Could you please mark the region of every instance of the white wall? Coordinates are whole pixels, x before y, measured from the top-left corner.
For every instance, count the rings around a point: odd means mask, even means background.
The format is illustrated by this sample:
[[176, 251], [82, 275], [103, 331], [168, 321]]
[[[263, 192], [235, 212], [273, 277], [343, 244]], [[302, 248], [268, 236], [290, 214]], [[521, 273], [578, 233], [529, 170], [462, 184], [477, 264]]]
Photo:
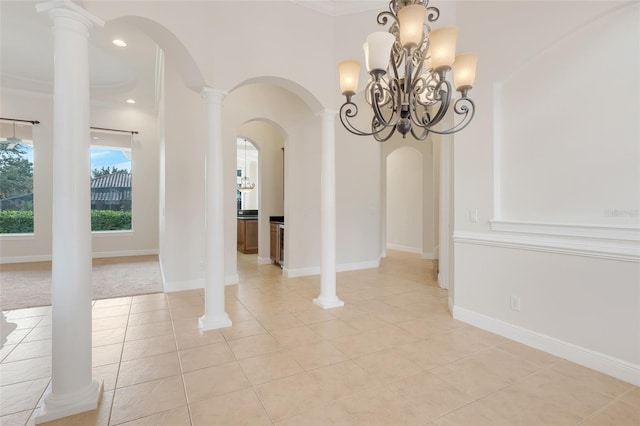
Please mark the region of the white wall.
[[[576, 29], [518, 67], [498, 85], [496, 119], [500, 132], [498, 137], [501, 198], [500, 213], [503, 218], [530, 221], [550, 221], [562, 223], [637, 225], [640, 217], [640, 128], [637, 121], [640, 114], [640, 78], [638, 28], [639, 16], [636, 8], [623, 9], [603, 16]], [[615, 210], [630, 213], [614, 217], [607, 213]], [[600, 82], [594, 81], [597, 76], [611, 75]], [[608, 61], [606, 57], [615, 57], [615, 65]], [[550, 72], [539, 72], [547, 67]]]
[[[478, 77], [470, 95], [479, 107], [473, 124], [455, 137], [455, 317], [472, 323], [634, 383], [640, 383], [640, 267], [638, 205], [640, 182], [638, 178], [640, 101], [637, 95], [640, 75], [639, 5], [614, 2], [554, 2], [552, 14], [545, 2], [458, 2], [458, 25], [474, 37], [459, 39], [459, 50], [479, 52]], [[521, 297], [522, 311], [510, 310], [511, 295]], [[605, 215], [607, 208], [628, 212], [625, 216]], [[470, 222], [468, 213], [478, 208], [479, 222]], [[543, 17], [542, 21], [529, 19], [533, 16]]]
[[[185, 87], [176, 70], [175, 65], [168, 61], [165, 69], [164, 112], [164, 213], [163, 228], [159, 231], [163, 237], [160, 242], [162, 266], [166, 291], [172, 291], [182, 289], [204, 287], [204, 221], [205, 199], [204, 163], [206, 143], [206, 104], [199, 94]], [[232, 166], [235, 170], [235, 158]]]
[[381, 189], [382, 185], [381, 162], [381, 152], [379, 144], [371, 139], [349, 134], [338, 121], [336, 125], [336, 249], [337, 268], [340, 271], [345, 270], [376, 267], [379, 263], [381, 251], [381, 222], [383, 215], [381, 209]]
[[[158, 193], [158, 165], [159, 147], [155, 112], [146, 111], [127, 104], [123, 105], [94, 104], [91, 108], [91, 126], [105, 127], [139, 131], [132, 144], [133, 196], [132, 204], [133, 208], [132, 231], [105, 232], [93, 233], [92, 243], [94, 257], [146, 254], [157, 253], [158, 245], [158, 223], [157, 219]], [[53, 192], [52, 183], [53, 166], [52, 145], [53, 135], [52, 98], [48, 95], [3, 90], [0, 106], [3, 116], [13, 118], [23, 118], [42, 122], [33, 127], [34, 153], [34, 235], [0, 236], [1, 247], [0, 262], [18, 262], [51, 260], [51, 209]]]

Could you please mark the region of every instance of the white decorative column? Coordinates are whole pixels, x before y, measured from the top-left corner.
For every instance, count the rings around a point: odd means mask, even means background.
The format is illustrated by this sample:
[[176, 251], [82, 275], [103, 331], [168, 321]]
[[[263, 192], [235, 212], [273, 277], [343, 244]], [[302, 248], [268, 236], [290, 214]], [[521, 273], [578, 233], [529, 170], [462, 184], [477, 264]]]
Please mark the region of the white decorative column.
[[339, 299], [336, 294], [336, 200], [335, 167], [335, 120], [338, 112], [334, 110], [325, 110], [319, 114], [322, 119], [322, 141], [321, 164], [321, 293], [317, 298], [313, 299], [313, 303], [325, 309], [344, 306], [344, 302]]
[[227, 92], [209, 88], [204, 88], [201, 94], [207, 105], [207, 125], [208, 125], [205, 173], [206, 175], [205, 200], [206, 207], [205, 212], [205, 311], [203, 316], [199, 318], [199, 327], [204, 330], [209, 330], [229, 327], [233, 324], [225, 311], [224, 236], [224, 192], [222, 114], [222, 102]]
[[104, 23], [71, 1], [55, 0], [36, 5], [37, 12], [47, 12], [53, 21], [54, 48], [53, 139], [52, 274], [52, 380], [40, 406], [33, 415], [37, 424], [97, 408], [102, 389], [102, 380], [93, 380], [92, 375], [92, 251], [90, 212], [90, 121], [88, 43], [89, 31], [95, 24], [101, 27]]

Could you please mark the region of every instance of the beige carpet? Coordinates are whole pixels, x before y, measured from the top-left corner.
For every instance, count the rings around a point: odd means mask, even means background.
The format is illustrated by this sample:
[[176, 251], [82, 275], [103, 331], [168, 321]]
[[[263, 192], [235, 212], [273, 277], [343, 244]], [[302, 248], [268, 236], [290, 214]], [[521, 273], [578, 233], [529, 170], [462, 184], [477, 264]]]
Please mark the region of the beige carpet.
[[[94, 259], [92, 281], [93, 299], [100, 299], [163, 292], [163, 289], [158, 259], [156, 255], [143, 256]], [[51, 305], [51, 262], [37, 262], [33, 263], [7, 264], [0, 266], [0, 309], [4, 311], [29, 307], [44, 306]]]

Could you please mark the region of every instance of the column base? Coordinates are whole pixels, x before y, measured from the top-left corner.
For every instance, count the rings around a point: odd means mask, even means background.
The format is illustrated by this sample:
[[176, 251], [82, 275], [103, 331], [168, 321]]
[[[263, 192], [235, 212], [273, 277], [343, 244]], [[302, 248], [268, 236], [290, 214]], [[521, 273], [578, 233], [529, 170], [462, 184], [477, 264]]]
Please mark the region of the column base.
[[51, 382], [47, 388], [44, 395], [34, 413], [34, 418], [35, 424], [39, 424], [81, 413], [97, 409], [102, 394], [103, 386], [103, 379], [98, 380], [94, 379], [88, 387], [70, 395], [56, 396], [51, 391]]
[[0, 312], [0, 349], [2, 349], [7, 340], [8, 336], [17, 328], [17, 323], [7, 322], [4, 312]]
[[318, 306], [324, 309], [329, 309], [344, 306], [344, 302], [340, 300], [337, 296], [330, 298], [326, 298], [322, 296], [318, 296], [317, 298], [313, 299], [313, 303]]
[[206, 314], [199, 318], [198, 323], [199, 328], [204, 331], [230, 327], [232, 326], [232, 322], [225, 311], [224, 313], [214, 316], [207, 316]]

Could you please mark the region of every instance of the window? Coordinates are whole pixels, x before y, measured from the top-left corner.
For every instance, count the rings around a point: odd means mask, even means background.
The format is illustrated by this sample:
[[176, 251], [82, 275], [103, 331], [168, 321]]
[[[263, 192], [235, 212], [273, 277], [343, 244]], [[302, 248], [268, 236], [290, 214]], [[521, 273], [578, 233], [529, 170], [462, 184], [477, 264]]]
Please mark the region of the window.
[[132, 229], [132, 188], [131, 159], [131, 136], [107, 132], [91, 131], [91, 216], [92, 231], [119, 231]]
[[32, 125], [12, 122], [1, 122], [0, 127], [0, 234], [21, 234], [34, 232], [33, 165]]

